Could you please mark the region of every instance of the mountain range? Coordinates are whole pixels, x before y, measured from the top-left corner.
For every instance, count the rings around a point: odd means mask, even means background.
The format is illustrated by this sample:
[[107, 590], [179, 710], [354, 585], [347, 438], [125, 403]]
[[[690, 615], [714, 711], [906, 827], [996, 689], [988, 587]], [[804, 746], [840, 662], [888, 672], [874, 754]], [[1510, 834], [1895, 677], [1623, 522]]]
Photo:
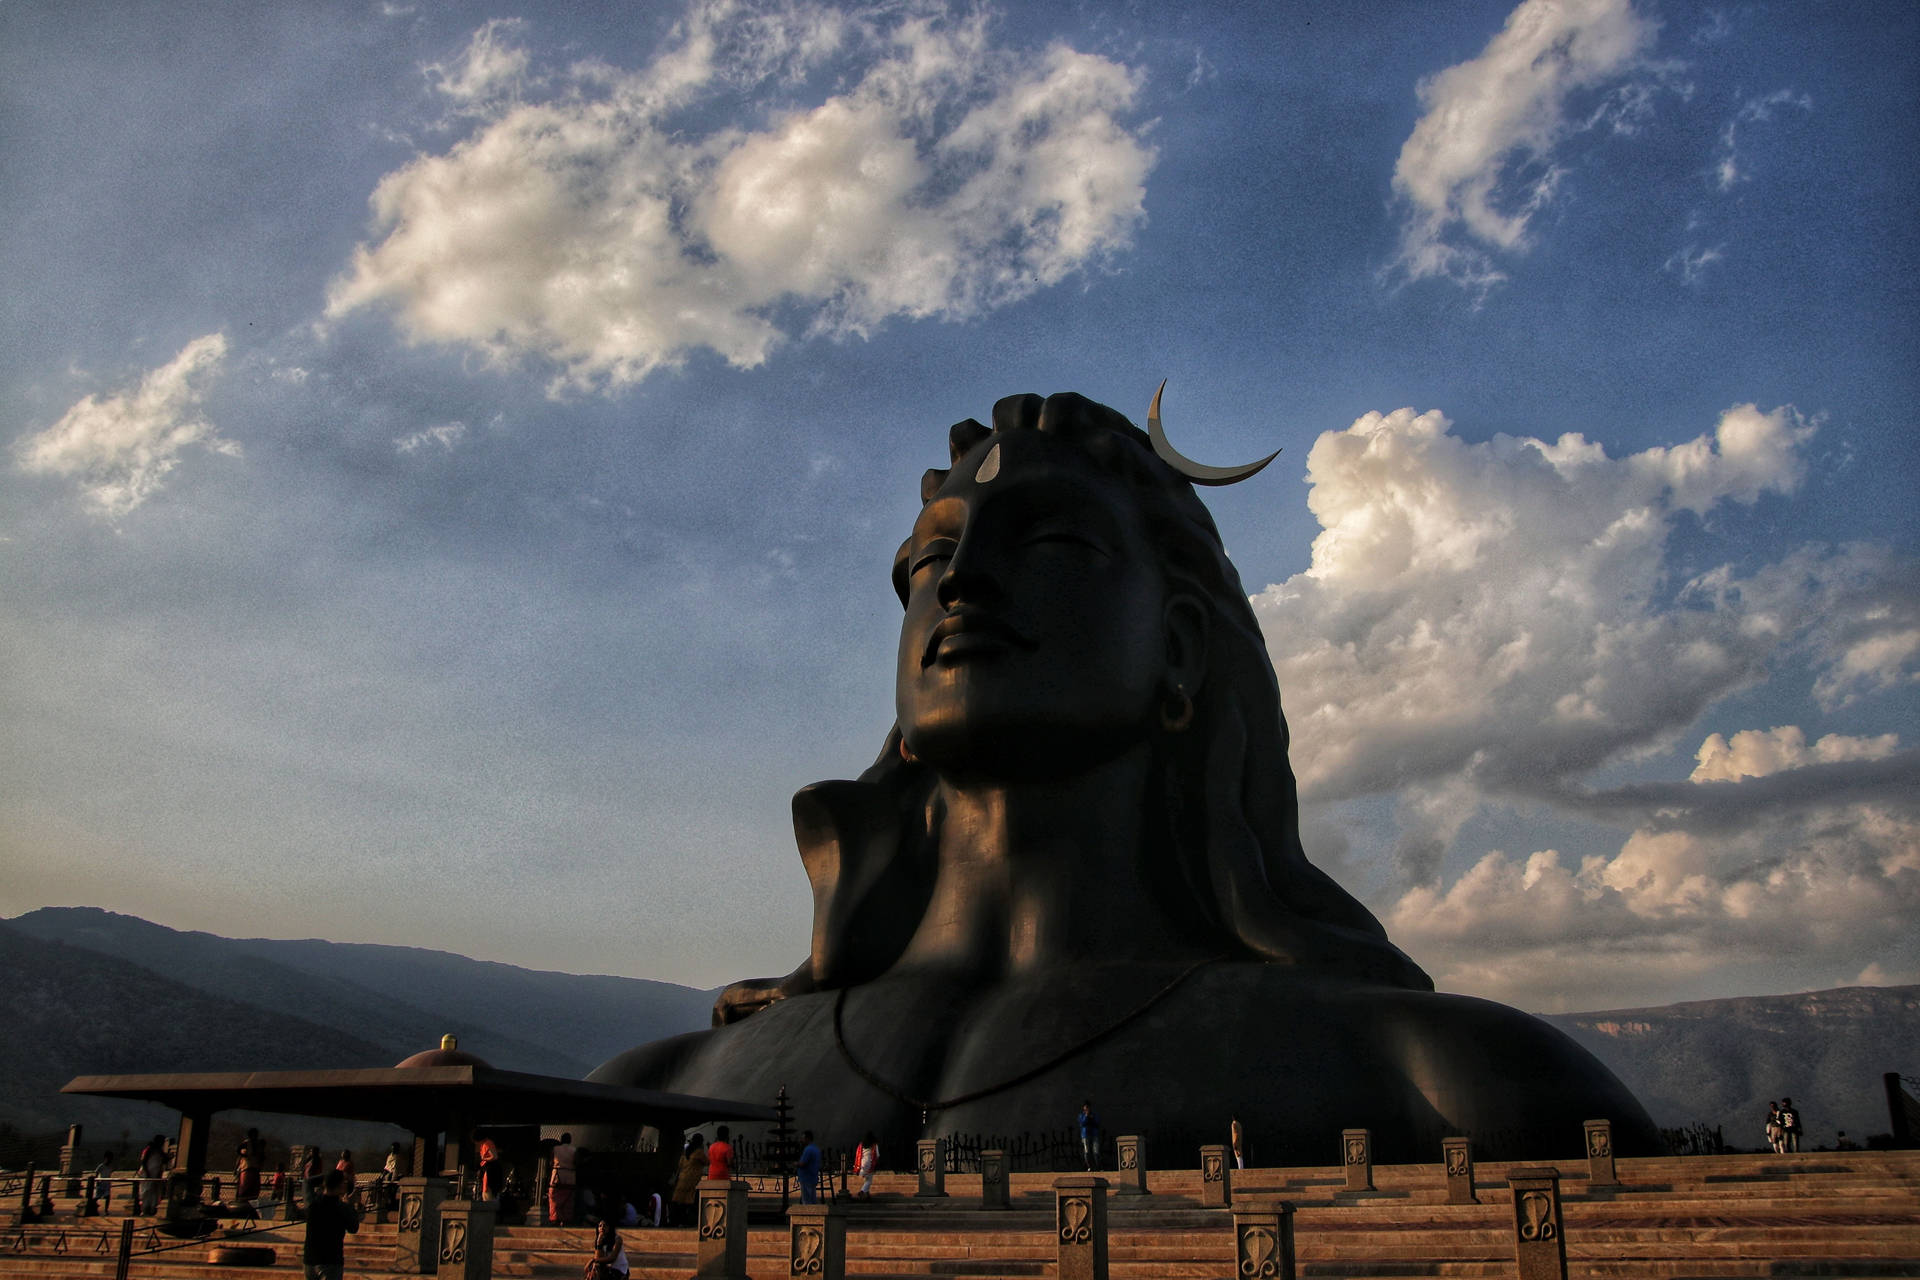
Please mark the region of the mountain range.
[[[0, 923], [0, 1099], [0, 1122], [29, 1133], [60, 1129], [74, 1120], [140, 1131], [169, 1123], [160, 1109], [57, 1094], [74, 1075], [116, 1072], [387, 1066], [456, 1032], [463, 1047], [502, 1068], [574, 1077], [637, 1043], [707, 1026], [714, 992], [649, 980], [537, 971], [418, 948], [308, 940], [238, 939], [178, 930], [94, 908], [47, 908]], [[1833, 1145], [1840, 1131], [1859, 1142], [1888, 1128], [1882, 1072], [1920, 1073], [1920, 985], [1689, 1002], [1661, 1007], [1545, 1016], [1619, 1074], [1662, 1127], [1718, 1126], [1730, 1147], [1758, 1148], [1767, 1101], [1787, 1094], [1797, 1099], [1808, 1127], [1807, 1145]]]

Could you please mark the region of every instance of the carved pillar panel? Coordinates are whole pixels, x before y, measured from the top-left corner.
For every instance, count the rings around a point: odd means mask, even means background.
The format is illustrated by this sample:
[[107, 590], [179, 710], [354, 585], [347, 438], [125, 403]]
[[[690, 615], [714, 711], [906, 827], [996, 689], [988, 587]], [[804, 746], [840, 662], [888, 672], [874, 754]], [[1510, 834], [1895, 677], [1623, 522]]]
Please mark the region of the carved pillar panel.
[[1107, 1228], [1107, 1181], [1102, 1177], [1079, 1175], [1055, 1179], [1056, 1207], [1057, 1273], [1059, 1280], [1107, 1280], [1109, 1272]]
[[1469, 1204], [1478, 1203], [1475, 1191], [1470, 1139], [1463, 1137], [1443, 1138], [1443, 1165], [1448, 1204]]
[[1345, 1189], [1351, 1191], [1374, 1190], [1372, 1172], [1373, 1168], [1370, 1129], [1347, 1129], [1342, 1131], [1342, 1149], [1346, 1178]]
[[702, 1180], [698, 1187], [696, 1258], [696, 1277], [718, 1280], [747, 1280], [748, 1184], [742, 1180]]
[[80, 1194], [81, 1164], [80, 1142], [83, 1129], [80, 1124], [69, 1126], [66, 1141], [59, 1150], [59, 1171], [66, 1179], [65, 1195], [69, 1198], [75, 1198]]
[[492, 1246], [497, 1203], [492, 1201], [447, 1200], [440, 1207], [439, 1239], [436, 1251], [438, 1280], [489, 1280], [492, 1275]]
[[1610, 1120], [1588, 1120], [1584, 1124], [1585, 1147], [1588, 1161], [1589, 1184], [1596, 1186], [1619, 1185], [1616, 1173]]
[[1290, 1202], [1269, 1200], [1236, 1204], [1233, 1209], [1235, 1239], [1236, 1273], [1240, 1280], [1295, 1280], [1296, 1270], [1293, 1224], [1294, 1207]]
[[1231, 1204], [1231, 1166], [1228, 1147], [1224, 1145], [1208, 1145], [1200, 1148], [1201, 1170], [1201, 1202], [1204, 1207], [1224, 1208]]
[[789, 1210], [789, 1275], [804, 1280], [844, 1280], [846, 1223], [843, 1209], [836, 1204], [797, 1205]]
[[400, 1180], [394, 1270], [414, 1274], [431, 1274], [438, 1270], [439, 1235], [441, 1207], [450, 1194], [450, 1186], [443, 1178], [409, 1177]]
[[944, 1182], [946, 1159], [946, 1145], [944, 1139], [920, 1139], [916, 1145], [916, 1166], [918, 1177], [917, 1197], [945, 1197]]
[[1517, 1280], [1567, 1280], [1567, 1266], [1559, 1187], [1559, 1173], [1554, 1167], [1511, 1170], [1508, 1181], [1513, 1193], [1516, 1269]]
[[1119, 1195], [1149, 1195], [1146, 1178], [1146, 1161], [1144, 1138], [1138, 1135], [1121, 1135], [1116, 1140], [1118, 1175], [1116, 1190]]
[[1010, 1182], [1007, 1155], [1003, 1149], [989, 1149], [981, 1152], [982, 1209], [1006, 1209], [1010, 1207]]

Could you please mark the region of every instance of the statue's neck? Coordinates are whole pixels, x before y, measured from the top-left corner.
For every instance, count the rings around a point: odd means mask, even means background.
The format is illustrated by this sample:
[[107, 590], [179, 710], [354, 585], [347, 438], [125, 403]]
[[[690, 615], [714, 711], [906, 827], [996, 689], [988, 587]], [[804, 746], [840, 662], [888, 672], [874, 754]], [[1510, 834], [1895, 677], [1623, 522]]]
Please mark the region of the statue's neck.
[[1141, 803], [1152, 762], [1145, 746], [1071, 777], [1039, 783], [938, 783], [936, 798], [942, 809], [936, 878], [928, 908], [900, 963], [907, 965], [953, 967], [993, 974], [1014, 974], [1085, 961], [1160, 959], [1184, 955], [1187, 950], [1174, 936], [1144, 877]]

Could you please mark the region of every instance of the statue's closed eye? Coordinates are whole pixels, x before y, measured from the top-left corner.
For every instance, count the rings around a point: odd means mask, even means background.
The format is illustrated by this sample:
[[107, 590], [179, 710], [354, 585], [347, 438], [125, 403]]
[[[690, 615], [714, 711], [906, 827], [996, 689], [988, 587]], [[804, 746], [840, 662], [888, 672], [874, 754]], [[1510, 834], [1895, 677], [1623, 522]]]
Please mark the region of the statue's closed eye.
[[911, 562], [910, 572], [916, 574], [924, 569], [944, 564], [951, 559], [957, 545], [952, 539], [935, 539], [924, 546]]

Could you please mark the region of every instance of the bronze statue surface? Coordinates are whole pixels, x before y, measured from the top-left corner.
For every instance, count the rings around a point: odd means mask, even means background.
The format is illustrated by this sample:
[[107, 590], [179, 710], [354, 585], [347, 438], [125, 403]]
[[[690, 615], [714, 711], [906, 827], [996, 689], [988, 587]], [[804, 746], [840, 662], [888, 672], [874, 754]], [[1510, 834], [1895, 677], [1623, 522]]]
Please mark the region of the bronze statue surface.
[[1171, 450], [1150, 412], [1151, 435], [1083, 396], [1003, 398], [990, 429], [969, 419], [950, 430], [951, 466], [923, 477], [921, 513], [895, 559], [893, 579], [905, 609], [895, 675], [897, 723], [876, 761], [858, 780], [817, 783], [794, 797], [795, 829], [816, 905], [809, 958], [789, 976], [733, 984], [716, 1004], [714, 1029], [641, 1046], [601, 1066], [591, 1079], [708, 1096], [756, 1098], [786, 1085], [810, 1127], [835, 1144], [872, 1130], [898, 1154], [917, 1137], [1058, 1130], [1092, 1097], [1109, 1132], [1146, 1134], [1157, 1163], [1223, 1136], [1234, 1113], [1246, 1124], [1261, 1162], [1330, 1163], [1342, 1127], [1371, 1128], [1380, 1160], [1437, 1159], [1441, 1137], [1469, 1132], [1479, 1158], [1534, 1158], [1568, 1150], [1586, 1119], [1611, 1118], [1623, 1155], [1652, 1150], [1656, 1135], [1639, 1103], [1596, 1060], [1538, 1019], [1485, 1001], [1439, 994], [1360, 903], [1306, 859], [1274, 672], [1245, 593], [1193, 484], [1229, 483], [1260, 468], [1202, 468]]

